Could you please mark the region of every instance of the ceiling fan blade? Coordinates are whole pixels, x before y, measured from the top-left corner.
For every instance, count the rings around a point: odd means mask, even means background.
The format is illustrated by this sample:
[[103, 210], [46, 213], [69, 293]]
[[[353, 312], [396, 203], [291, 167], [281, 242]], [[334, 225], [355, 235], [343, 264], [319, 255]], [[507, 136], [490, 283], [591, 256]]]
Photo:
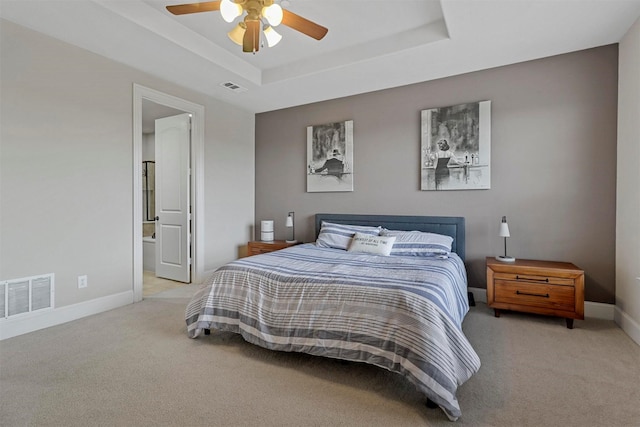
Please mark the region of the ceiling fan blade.
[[317, 40], [321, 40], [327, 33], [328, 29], [296, 14], [285, 9], [283, 9], [283, 17], [282, 24], [311, 37]]
[[244, 20], [247, 27], [243, 39], [243, 52], [256, 52], [259, 50], [260, 34], [260, 20]]
[[184, 4], [180, 5], [167, 6], [166, 9], [171, 13], [175, 15], [179, 15], [186, 14], [203, 12], [216, 11], [220, 10], [220, 5], [221, 1], [217, 0], [219, 1], [214, 1], [199, 3]]

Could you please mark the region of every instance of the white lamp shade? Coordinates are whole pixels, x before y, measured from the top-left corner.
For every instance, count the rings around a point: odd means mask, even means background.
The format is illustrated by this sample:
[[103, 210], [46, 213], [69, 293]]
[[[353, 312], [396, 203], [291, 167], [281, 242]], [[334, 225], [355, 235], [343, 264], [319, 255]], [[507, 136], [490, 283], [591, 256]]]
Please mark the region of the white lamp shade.
[[503, 222], [500, 224], [499, 235], [501, 237], [510, 237], [510, 234], [508, 224], [507, 222]]
[[293, 217], [290, 215], [288, 215], [286, 221], [286, 227], [293, 227], [294, 223], [293, 222]]
[[240, 5], [230, 0], [222, 0], [220, 4], [220, 12], [222, 17], [225, 21], [230, 23], [237, 17], [241, 15], [243, 10]]
[[282, 38], [282, 36], [274, 30], [272, 26], [268, 26], [264, 31], [265, 39], [266, 37], [268, 47], [272, 47], [278, 44]]
[[267, 20], [271, 26], [278, 26], [282, 22], [283, 16], [283, 11], [280, 5], [276, 4], [272, 4], [271, 6], [262, 9], [262, 13], [263, 17], [267, 19]]

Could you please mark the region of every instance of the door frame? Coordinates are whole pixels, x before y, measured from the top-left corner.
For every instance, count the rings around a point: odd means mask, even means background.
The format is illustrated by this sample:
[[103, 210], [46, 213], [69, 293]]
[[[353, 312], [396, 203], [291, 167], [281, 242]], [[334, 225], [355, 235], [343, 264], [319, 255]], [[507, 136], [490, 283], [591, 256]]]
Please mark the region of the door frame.
[[204, 210], [204, 106], [134, 83], [133, 88], [133, 237], [133, 302], [140, 302], [143, 298], [143, 272], [142, 189], [142, 103], [144, 99], [192, 114], [191, 155], [191, 244], [192, 255], [191, 282], [198, 282], [203, 275], [204, 235]]

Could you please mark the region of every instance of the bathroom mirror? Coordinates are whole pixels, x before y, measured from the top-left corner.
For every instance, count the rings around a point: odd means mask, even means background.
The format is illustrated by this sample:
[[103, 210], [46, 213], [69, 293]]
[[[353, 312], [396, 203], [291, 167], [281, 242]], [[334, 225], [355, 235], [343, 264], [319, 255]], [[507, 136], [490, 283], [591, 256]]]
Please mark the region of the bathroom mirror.
[[143, 210], [143, 221], [155, 221], [155, 161], [143, 161], [142, 174]]

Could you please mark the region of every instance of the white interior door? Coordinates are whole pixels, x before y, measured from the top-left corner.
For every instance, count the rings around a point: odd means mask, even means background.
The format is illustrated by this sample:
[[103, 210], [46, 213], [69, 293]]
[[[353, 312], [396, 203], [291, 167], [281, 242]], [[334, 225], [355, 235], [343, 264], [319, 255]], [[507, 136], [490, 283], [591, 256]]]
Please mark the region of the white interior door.
[[191, 134], [189, 113], [155, 120], [156, 203], [156, 276], [189, 283], [191, 258], [190, 249], [191, 240], [190, 223], [190, 146]]

